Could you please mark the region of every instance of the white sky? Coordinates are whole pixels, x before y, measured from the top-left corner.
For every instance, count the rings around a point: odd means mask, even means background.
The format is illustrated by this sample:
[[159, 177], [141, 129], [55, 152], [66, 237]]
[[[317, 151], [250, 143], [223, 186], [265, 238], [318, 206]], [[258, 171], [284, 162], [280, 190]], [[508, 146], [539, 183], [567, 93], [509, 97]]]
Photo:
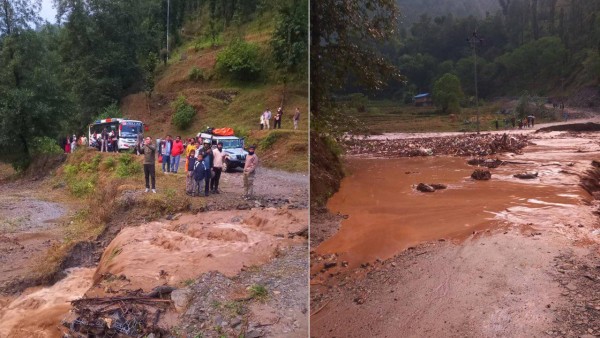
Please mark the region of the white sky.
[[43, 20], [49, 21], [51, 23], [56, 23], [56, 10], [53, 6], [53, 1], [51, 0], [42, 0], [42, 7], [40, 12], [40, 16], [41, 16]]

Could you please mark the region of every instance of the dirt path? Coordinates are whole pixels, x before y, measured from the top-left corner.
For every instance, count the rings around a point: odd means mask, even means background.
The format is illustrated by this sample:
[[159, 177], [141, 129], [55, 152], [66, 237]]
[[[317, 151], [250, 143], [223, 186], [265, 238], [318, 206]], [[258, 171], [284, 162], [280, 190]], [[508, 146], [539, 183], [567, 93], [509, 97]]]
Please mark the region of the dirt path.
[[0, 198], [0, 293], [10, 293], [22, 290], [26, 287], [35, 284], [37, 276], [36, 265], [40, 263], [41, 258], [52, 245], [61, 239], [64, 234], [61, 225], [66, 221], [69, 211], [65, 204], [40, 199], [41, 182], [13, 182], [2, 184], [2, 194]]
[[[344, 253], [324, 254], [319, 251], [318, 241], [311, 241], [311, 337], [397, 337], [400, 333], [404, 337], [544, 337], [549, 336], [572, 337], [589, 337], [600, 334], [599, 276], [599, 222], [595, 213], [598, 203], [590, 197], [582, 200], [575, 206], [545, 204], [542, 200], [524, 200], [495, 213], [496, 225], [473, 233], [466, 240], [442, 239], [413, 246], [388, 259], [364, 262], [357, 268], [343, 261]], [[600, 139], [593, 133], [550, 132], [535, 136], [522, 155], [498, 155], [500, 159], [518, 163], [494, 171], [490, 184], [502, 184], [515, 179], [503, 172], [512, 167], [514, 171], [537, 171], [540, 177], [534, 182], [522, 184], [524, 189], [530, 184], [565, 188], [564, 196], [573, 196], [568, 190], [574, 188], [592, 167], [590, 162], [600, 156]], [[326, 216], [312, 217], [311, 234], [321, 234], [320, 239], [330, 241], [331, 228], [344, 227], [345, 218], [353, 219], [350, 211], [347, 217]], [[436, 218], [424, 216], [423, 227]], [[532, 209], [531, 202], [540, 205]]]
[[230, 173], [223, 173], [221, 177], [221, 194], [211, 195], [207, 201], [208, 210], [217, 210], [238, 209], [261, 206], [276, 207], [307, 208], [308, 204], [308, 190], [309, 178], [307, 174], [299, 173], [291, 173], [279, 170], [264, 168], [258, 168], [254, 183], [254, 188], [255, 198], [249, 201], [242, 199], [243, 189], [243, 174], [241, 169], [239, 168]]

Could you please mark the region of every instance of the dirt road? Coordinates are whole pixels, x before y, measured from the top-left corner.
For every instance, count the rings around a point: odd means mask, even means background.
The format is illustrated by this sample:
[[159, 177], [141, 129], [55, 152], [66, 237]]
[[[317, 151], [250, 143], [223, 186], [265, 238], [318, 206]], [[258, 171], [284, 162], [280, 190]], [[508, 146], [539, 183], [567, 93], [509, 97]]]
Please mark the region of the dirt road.
[[[600, 335], [600, 311], [599, 224], [596, 212], [599, 203], [578, 185], [592, 167], [591, 161], [600, 157], [600, 138], [594, 133], [553, 132], [533, 135], [523, 153], [495, 155], [508, 164], [492, 170], [492, 181], [470, 183], [468, 178], [451, 181], [448, 190], [423, 197], [420, 192], [406, 192], [413, 199], [432, 199], [425, 206], [452, 194], [464, 194], [475, 185], [487, 184], [486, 189], [511, 189], [510, 185], [517, 184], [515, 190], [495, 197], [491, 194], [478, 194], [475, 205], [486, 205], [489, 217], [478, 216], [476, 210], [469, 211], [462, 217], [448, 217], [441, 205], [436, 212], [420, 213], [418, 204], [378, 227], [365, 224], [381, 236], [369, 246], [348, 245], [373, 234], [366, 233], [353, 239], [343, 233], [393, 210], [382, 205], [361, 222], [352, 222], [353, 218], [362, 219], [350, 209], [342, 212], [342, 217], [330, 216], [312, 217], [311, 234], [317, 233], [324, 242], [311, 241], [311, 336], [316, 337], [507, 337], [588, 337]], [[397, 245], [395, 253], [388, 255], [381, 244], [393, 239], [395, 231], [404, 234], [404, 219], [409, 219], [413, 213], [419, 215], [424, 234], [429, 228], [474, 225], [481, 219], [481, 227], [466, 227], [463, 231], [422, 240], [421, 244]], [[538, 178], [528, 181], [511, 177], [518, 172], [538, 172]], [[532, 197], [520, 196], [545, 187], [553, 190], [549, 195]], [[376, 203], [378, 195], [364, 191]], [[468, 209], [469, 205], [452, 205], [452, 210], [460, 207]], [[382, 183], [377, 190], [384, 190], [388, 184]], [[397, 198], [402, 203], [400, 192], [395, 188]], [[360, 176], [351, 176], [354, 181], [361, 180]], [[370, 171], [373, 177], [377, 178], [377, 171]], [[569, 199], [559, 203], [556, 198]], [[344, 194], [344, 181], [340, 193]], [[332, 232], [330, 227], [341, 231]]]

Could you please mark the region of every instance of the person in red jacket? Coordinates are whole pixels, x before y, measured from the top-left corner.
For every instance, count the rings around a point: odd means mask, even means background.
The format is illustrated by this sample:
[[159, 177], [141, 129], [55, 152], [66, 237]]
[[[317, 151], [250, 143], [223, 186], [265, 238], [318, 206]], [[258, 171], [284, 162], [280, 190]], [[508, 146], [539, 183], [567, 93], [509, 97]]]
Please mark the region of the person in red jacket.
[[170, 159], [171, 163], [171, 172], [176, 173], [177, 173], [179, 165], [181, 155], [184, 151], [184, 147], [180, 136], [177, 136], [173, 144], [171, 151], [171, 155]]

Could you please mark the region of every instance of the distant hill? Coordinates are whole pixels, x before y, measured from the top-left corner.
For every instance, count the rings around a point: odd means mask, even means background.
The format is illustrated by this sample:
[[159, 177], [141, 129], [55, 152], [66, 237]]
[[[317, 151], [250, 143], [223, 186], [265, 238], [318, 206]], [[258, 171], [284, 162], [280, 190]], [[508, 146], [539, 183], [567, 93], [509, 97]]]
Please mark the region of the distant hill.
[[421, 15], [426, 14], [431, 17], [446, 15], [450, 13], [456, 17], [466, 17], [470, 15], [480, 18], [485, 17], [486, 12], [494, 13], [501, 8], [497, 0], [396, 0], [400, 9], [402, 25], [407, 28], [417, 21]]

